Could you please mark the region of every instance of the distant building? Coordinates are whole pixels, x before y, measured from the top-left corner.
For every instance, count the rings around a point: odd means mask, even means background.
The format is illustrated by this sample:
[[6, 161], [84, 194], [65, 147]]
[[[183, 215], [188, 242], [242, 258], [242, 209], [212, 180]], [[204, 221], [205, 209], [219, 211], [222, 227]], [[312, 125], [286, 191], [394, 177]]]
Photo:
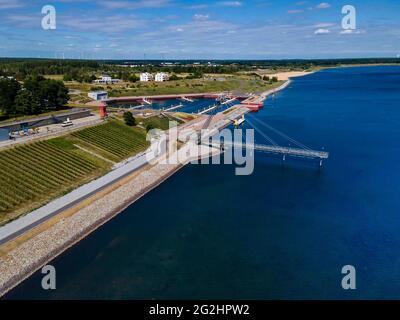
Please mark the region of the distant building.
[[10, 80], [14, 80], [16, 79], [12, 76], [11, 76], [3, 77], [5, 76], [0, 76], [0, 79], [8, 78], [6, 79]]
[[141, 73], [140, 76], [140, 81], [143, 82], [153, 81], [154, 80], [154, 76], [152, 74], [145, 72], [147, 73]]
[[108, 99], [108, 93], [105, 91], [93, 91], [88, 93], [88, 97], [92, 99], [97, 101], [101, 101], [107, 99]]
[[161, 82], [166, 81], [169, 79], [169, 75], [167, 73], [161, 72], [159, 73], [157, 73], [155, 77], [155, 81], [157, 82]]
[[121, 81], [120, 79], [112, 79], [112, 77], [108, 76], [102, 76], [101, 79], [98, 79], [94, 81], [94, 83], [99, 84], [112, 84], [117, 83]]

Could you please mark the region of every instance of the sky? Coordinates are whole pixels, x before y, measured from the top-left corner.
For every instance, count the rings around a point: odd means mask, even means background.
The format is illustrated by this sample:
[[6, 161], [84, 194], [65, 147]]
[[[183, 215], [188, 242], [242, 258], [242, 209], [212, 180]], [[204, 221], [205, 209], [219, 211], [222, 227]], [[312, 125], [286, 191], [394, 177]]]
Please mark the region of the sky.
[[[0, 0], [0, 57], [66, 58], [81, 59], [264, 59], [387, 57], [400, 57], [400, 0], [327, 0], [322, 1], [281, 0], [197, 1], [167, 0]], [[356, 10], [356, 26], [354, 30], [344, 30], [342, 24], [342, 7], [351, 4]], [[42, 29], [42, 8], [47, 5], [53, 5], [56, 11], [56, 28], [52, 30]]]

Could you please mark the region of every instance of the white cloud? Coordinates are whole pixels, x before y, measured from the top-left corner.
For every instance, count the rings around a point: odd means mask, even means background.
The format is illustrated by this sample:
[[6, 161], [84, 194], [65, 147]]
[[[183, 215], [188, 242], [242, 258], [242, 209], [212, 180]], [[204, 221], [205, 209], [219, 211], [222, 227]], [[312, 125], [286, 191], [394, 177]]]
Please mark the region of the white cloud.
[[134, 17], [125, 16], [121, 15], [113, 15], [115, 16], [99, 17], [83, 17], [67, 16], [60, 19], [60, 23], [68, 27], [75, 29], [86, 31], [99, 31], [111, 33], [115, 33], [138, 28], [142, 27], [146, 23]]
[[303, 10], [297, 9], [293, 10], [289, 10], [288, 13], [289, 14], [298, 14], [303, 12]]
[[18, 8], [23, 6], [22, 2], [19, 0], [1, 0], [0, 3], [0, 10], [5, 9], [9, 9]]
[[346, 35], [351, 34], [360, 34], [365, 33], [365, 30], [358, 30], [346, 29], [348, 30], [344, 30], [340, 31], [340, 34]]
[[322, 3], [321, 3], [316, 7], [319, 9], [326, 9], [332, 6], [328, 3], [324, 2]]
[[19, 15], [11, 14], [5, 19], [10, 22], [17, 27], [26, 28], [36, 27], [40, 25], [41, 17], [40, 15]]
[[194, 5], [188, 6], [185, 8], [191, 9], [195, 9], [195, 10], [199, 9], [203, 9], [208, 7], [208, 4], [197, 4], [199, 5]]
[[195, 14], [193, 17], [194, 20], [208, 20], [210, 16], [207, 14], [208, 15], [199, 14]]
[[216, 4], [220, 6], [231, 7], [238, 7], [242, 6], [242, 2], [238, 1], [220, 1], [216, 3]]
[[316, 30], [315, 30], [314, 34], [319, 35], [325, 34], [329, 34], [330, 32], [330, 30], [321, 28]]
[[99, 0], [98, 4], [108, 9], [130, 9], [151, 8], [155, 8], [167, 6], [171, 4], [171, 0], [147, 0], [131, 1], [127, 1], [121, 0], [123, 1], [116, 0], [118, 1], [106, 0]]
[[319, 28], [317, 29], [321, 28], [325, 28], [334, 26], [334, 24], [332, 23], [319, 23], [315, 25], [314, 24], [314, 28]]

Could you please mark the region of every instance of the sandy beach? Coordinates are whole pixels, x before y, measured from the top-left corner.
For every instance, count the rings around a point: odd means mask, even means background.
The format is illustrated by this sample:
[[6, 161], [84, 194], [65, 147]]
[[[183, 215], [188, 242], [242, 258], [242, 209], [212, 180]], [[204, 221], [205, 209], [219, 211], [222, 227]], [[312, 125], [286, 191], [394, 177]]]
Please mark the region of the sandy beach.
[[314, 73], [313, 72], [297, 71], [292, 71], [290, 72], [282, 72], [274, 74], [268, 74], [267, 76], [271, 77], [269, 78], [276, 77], [277, 77], [279, 81], [286, 81], [291, 79], [289, 78], [292, 78], [304, 76], [310, 74]]

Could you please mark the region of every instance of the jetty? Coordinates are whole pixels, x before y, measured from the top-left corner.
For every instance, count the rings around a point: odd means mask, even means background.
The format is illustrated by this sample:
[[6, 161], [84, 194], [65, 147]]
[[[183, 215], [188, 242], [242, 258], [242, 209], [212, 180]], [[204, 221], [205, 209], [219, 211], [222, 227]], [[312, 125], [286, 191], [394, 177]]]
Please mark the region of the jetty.
[[143, 98], [142, 100], [145, 104], [149, 105], [153, 104], [148, 100], [146, 99], [148, 98]]
[[213, 105], [212, 105], [197, 113], [198, 115], [202, 115], [214, 110], [220, 106], [215, 104]]
[[162, 110], [165, 112], [173, 111], [174, 110], [184, 107], [184, 105], [182, 104], [177, 104], [179, 105], [169, 107], [169, 108]]
[[184, 101], [190, 102], [194, 102], [194, 99], [191, 99], [184, 96], [183, 96], [180, 98]]

